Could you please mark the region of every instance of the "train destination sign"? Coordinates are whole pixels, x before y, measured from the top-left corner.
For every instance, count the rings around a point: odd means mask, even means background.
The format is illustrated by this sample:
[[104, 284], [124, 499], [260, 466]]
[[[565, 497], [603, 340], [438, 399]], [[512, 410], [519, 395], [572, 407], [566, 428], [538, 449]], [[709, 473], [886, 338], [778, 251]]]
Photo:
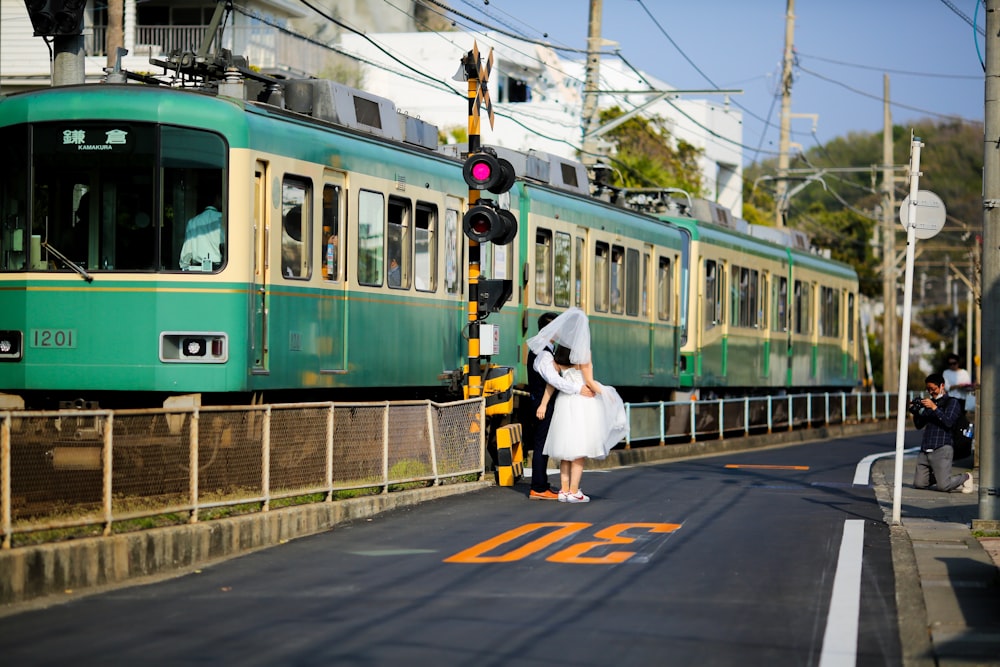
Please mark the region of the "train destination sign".
[[103, 128], [87, 127], [60, 129], [59, 145], [63, 150], [109, 152], [131, 151], [130, 131], [121, 127], [107, 127]]
[[[925, 190], [918, 190], [915, 209], [915, 237], [922, 240], [931, 238], [938, 234], [945, 224], [946, 216], [946, 209], [944, 203], [935, 193]], [[900, 204], [899, 215], [901, 223], [906, 230], [909, 222], [910, 198], [908, 195]]]

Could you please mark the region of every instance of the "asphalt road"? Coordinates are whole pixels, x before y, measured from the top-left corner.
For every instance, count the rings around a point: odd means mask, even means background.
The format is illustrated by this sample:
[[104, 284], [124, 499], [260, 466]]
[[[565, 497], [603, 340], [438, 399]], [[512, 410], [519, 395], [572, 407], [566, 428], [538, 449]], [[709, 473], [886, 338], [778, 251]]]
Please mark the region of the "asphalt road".
[[661, 464], [584, 473], [583, 487], [593, 502], [578, 504], [526, 500], [526, 483], [441, 499], [207, 567], [194, 574], [84, 597], [64, 604], [0, 618], [0, 657], [9, 665], [103, 664], [108, 665], [475, 665], [480, 666], [775, 665], [900, 665], [889, 534], [871, 487], [852, 484], [857, 463], [866, 455], [893, 449], [893, 434], [875, 435]]

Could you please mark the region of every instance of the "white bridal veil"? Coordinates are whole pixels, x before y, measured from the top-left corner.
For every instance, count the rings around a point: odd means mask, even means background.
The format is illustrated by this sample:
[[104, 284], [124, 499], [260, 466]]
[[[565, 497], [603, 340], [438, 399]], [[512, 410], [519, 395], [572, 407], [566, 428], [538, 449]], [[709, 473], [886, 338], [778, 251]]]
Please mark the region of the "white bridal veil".
[[528, 346], [535, 354], [539, 354], [551, 341], [561, 346], [571, 348], [570, 361], [575, 364], [585, 364], [591, 362], [591, 345], [589, 325], [589, 321], [585, 313], [577, 307], [573, 307], [559, 315], [552, 321], [540, 330], [538, 334], [527, 341]]

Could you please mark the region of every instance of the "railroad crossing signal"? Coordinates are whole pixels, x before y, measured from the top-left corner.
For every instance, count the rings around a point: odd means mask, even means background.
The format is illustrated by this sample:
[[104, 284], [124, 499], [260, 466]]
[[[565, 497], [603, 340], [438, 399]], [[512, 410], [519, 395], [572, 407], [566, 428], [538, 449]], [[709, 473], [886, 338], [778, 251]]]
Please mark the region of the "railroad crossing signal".
[[[509, 210], [501, 209], [493, 199], [477, 199], [471, 206], [463, 218], [463, 230], [467, 237], [478, 243], [489, 242], [502, 245], [510, 244], [517, 235], [517, 220]], [[505, 193], [513, 186], [516, 177], [514, 169], [509, 161], [497, 157], [493, 149], [485, 147], [479, 152], [469, 155], [463, 167], [463, 176], [471, 191], [487, 190], [497, 195]]]
[[85, 0], [25, 0], [25, 5], [34, 30], [34, 36], [52, 37], [57, 36], [74, 36], [82, 34]]

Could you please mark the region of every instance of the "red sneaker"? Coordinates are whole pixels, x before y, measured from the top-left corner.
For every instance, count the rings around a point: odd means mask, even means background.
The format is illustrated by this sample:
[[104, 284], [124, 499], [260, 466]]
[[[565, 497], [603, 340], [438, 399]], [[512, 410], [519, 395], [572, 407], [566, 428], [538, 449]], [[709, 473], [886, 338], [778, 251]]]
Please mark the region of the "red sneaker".
[[531, 490], [529, 495], [529, 499], [534, 500], [558, 500], [559, 495], [551, 490], [540, 491]]

